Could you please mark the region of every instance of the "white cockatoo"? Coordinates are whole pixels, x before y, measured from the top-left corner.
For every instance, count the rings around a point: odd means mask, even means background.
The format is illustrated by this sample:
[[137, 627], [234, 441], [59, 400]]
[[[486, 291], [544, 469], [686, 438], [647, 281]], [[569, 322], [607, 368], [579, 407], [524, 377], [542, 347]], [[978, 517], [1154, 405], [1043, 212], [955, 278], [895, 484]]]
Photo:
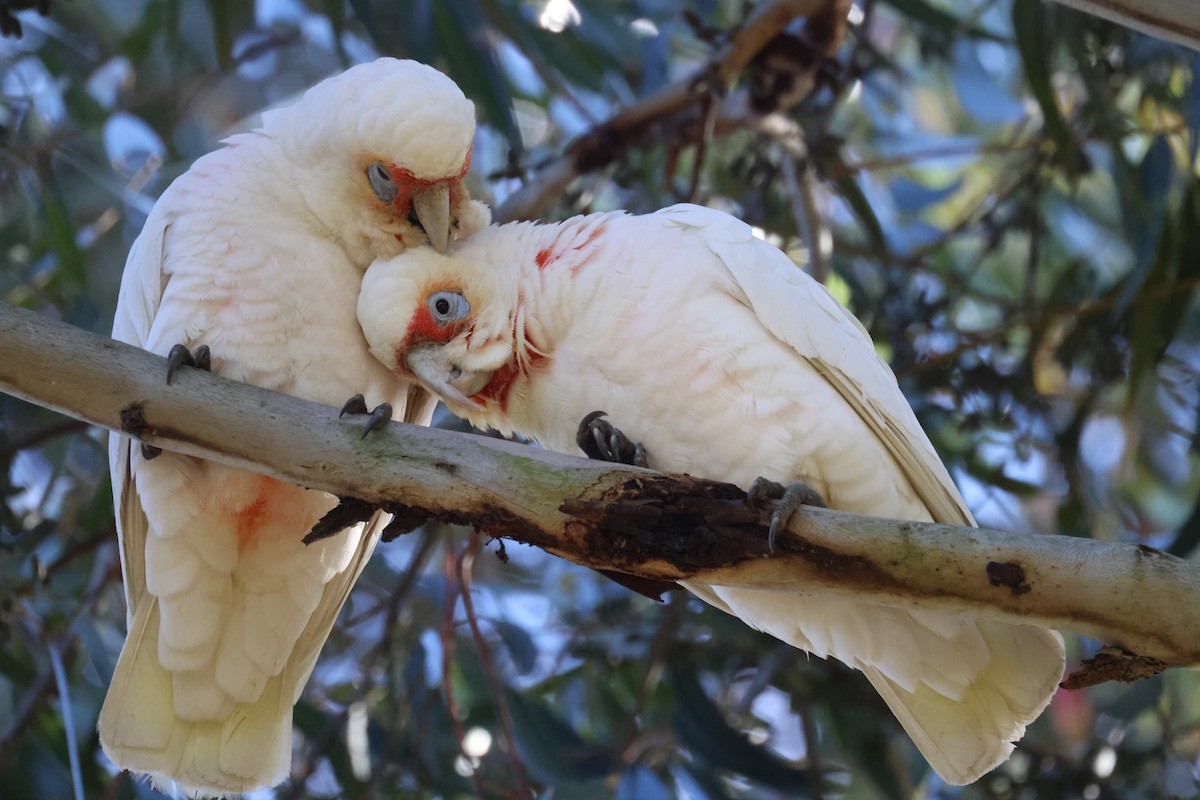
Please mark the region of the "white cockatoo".
[[[311, 88], [295, 104], [263, 113], [261, 128], [225, 139], [224, 147], [200, 158], [162, 194], [128, 256], [115, 318], [114, 337], [165, 356], [175, 345], [212, 347], [212, 369], [228, 377], [335, 406], [357, 391], [374, 403], [390, 402], [411, 421], [426, 421], [432, 406], [424, 392], [371, 358], [354, 315], [362, 274], [372, 260], [428, 243], [440, 248], [487, 225], [490, 214], [464, 188], [475, 125], [473, 105], [449, 78], [420, 63], [385, 58], [350, 69]], [[100, 716], [100, 741], [112, 762], [191, 795], [226, 795], [278, 784], [290, 770], [293, 708], [344, 601], [378, 540], [378, 524], [359, 525], [310, 547], [300, 540], [337, 499], [248, 472], [189, 457], [139, 448], [126, 437], [111, 437], [110, 456], [130, 629]]]
[[[515, 224], [485, 230], [443, 255], [424, 247], [372, 265], [365, 276], [357, 313], [372, 352], [397, 375], [418, 380], [474, 425], [533, 438], [549, 449], [575, 453], [579, 420], [599, 408], [608, 411], [630, 437], [644, 444], [650, 467], [750, 486], [756, 477], [807, 483], [834, 509], [881, 517], [971, 525], [973, 517], [866, 331], [827, 291], [738, 219], [700, 206], [678, 205], [650, 215], [594, 214], [551, 225]], [[833, 657], [864, 672], [938, 774], [955, 785], [973, 781], [1002, 761], [1053, 696], [1064, 669], [1064, 644], [1056, 631], [852, 600], [686, 582], [686, 589], [748, 624], [819, 657]]]

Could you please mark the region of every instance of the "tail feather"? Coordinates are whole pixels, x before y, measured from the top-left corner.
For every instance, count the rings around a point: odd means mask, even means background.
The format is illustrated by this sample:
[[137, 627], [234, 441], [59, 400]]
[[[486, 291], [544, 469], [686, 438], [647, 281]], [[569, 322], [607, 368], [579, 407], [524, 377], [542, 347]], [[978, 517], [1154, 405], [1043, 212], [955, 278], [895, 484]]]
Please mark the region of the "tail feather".
[[138, 608], [100, 715], [99, 728], [101, 746], [114, 763], [136, 772], [147, 773], [156, 787], [168, 790], [173, 786], [191, 797], [229, 796], [282, 782], [290, 770], [293, 677], [288, 670], [270, 680], [256, 703], [234, 705], [228, 717], [220, 721], [189, 721], [177, 717], [173, 699], [173, 675], [158, 662], [159, 605], [153, 595], [146, 595]]
[[934, 769], [948, 783], [959, 785], [973, 782], [1008, 758], [1028, 725], [1041, 714], [1052, 698], [1063, 671], [1063, 642], [1058, 632], [981, 620], [977, 622], [991, 660], [983, 670], [973, 675], [964, 695], [957, 699], [942, 694], [925, 682], [912, 691], [904, 689], [875, 666], [864, 664], [859, 666]]
[[690, 584], [685, 585], [703, 599], [743, 620], [749, 625], [820, 657], [833, 657], [864, 672], [935, 771], [948, 782], [959, 785], [972, 782], [1007, 758], [1028, 724], [1042, 712], [1052, 698], [1063, 673], [1065, 654], [1061, 636], [1053, 631], [962, 616], [863, 603], [848, 599], [796, 595], [791, 593]]

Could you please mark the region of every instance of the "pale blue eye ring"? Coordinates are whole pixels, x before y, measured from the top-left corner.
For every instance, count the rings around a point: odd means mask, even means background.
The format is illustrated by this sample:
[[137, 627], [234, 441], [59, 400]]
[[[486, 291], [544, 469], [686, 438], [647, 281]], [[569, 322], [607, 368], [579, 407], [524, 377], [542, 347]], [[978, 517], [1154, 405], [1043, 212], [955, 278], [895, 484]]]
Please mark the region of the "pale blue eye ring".
[[367, 169], [366, 174], [372, 190], [381, 202], [390, 205], [394, 202], [398, 194], [398, 187], [387, 169], [380, 162], [373, 162]]
[[427, 307], [433, 319], [440, 324], [445, 324], [458, 321], [466, 317], [471, 312], [470, 304], [462, 294], [449, 291], [440, 291], [433, 294], [428, 298]]

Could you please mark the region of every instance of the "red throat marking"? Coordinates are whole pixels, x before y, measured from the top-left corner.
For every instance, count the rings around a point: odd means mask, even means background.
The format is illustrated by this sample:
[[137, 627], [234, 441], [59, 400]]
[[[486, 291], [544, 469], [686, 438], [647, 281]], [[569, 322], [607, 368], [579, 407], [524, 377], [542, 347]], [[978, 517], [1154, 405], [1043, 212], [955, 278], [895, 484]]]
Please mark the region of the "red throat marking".
[[[533, 341], [526, 332], [524, 337], [525, 349], [524, 364], [519, 363], [516, 352], [508, 362], [494, 372], [489, 382], [473, 397], [488, 402], [494, 402], [501, 413], [507, 413], [510, 393], [518, 377], [529, 377], [536, 371], [543, 367], [549, 358]], [[513, 337], [515, 341], [518, 336], [514, 321]]]

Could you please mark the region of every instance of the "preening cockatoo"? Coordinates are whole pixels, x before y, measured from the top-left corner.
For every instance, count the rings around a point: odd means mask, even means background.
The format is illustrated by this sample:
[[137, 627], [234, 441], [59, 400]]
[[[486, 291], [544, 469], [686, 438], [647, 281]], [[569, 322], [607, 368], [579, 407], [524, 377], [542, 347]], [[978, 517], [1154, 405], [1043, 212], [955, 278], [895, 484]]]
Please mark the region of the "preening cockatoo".
[[[336, 406], [354, 391], [376, 403], [389, 401], [417, 421], [433, 410], [427, 395], [371, 358], [354, 315], [362, 274], [372, 260], [428, 243], [440, 248], [487, 225], [490, 212], [469, 197], [464, 185], [475, 127], [473, 106], [449, 78], [420, 63], [384, 58], [322, 81], [291, 106], [263, 113], [261, 129], [227, 138], [224, 147], [200, 158], [162, 194], [129, 253], [115, 319], [114, 337], [164, 355], [176, 344], [211, 346], [214, 370], [228, 377]], [[244, 471], [168, 452], [152, 459], [126, 437], [111, 437], [110, 456], [130, 629], [100, 716], [100, 742], [114, 763], [194, 795], [226, 795], [278, 784], [290, 770], [292, 710], [339, 610], [378, 540], [377, 524], [359, 525], [310, 547], [300, 541], [313, 524], [337, 503], [334, 497]]]
[[[512, 224], [483, 231], [443, 256], [425, 247], [373, 264], [365, 276], [357, 313], [372, 352], [399, 376], [420, 380], [471, 423], [533, 438], [549, 449], [576, 453], [576, 424], [591, 411], [605, 409], [648, 452], [649, 466], [749, 486], [757, 476], [808, 483], [833, 508], [872, 516], [973, 525], [971, 514], [864, 328], [827, 291], [739, 220], [707, 208], [681, 204], [650, 215], [596, 214], [553, 225]], [[1064, 669], [1063, 639], [1054, 631], [851, 600], [687, 582], [686, 588], [713, 605], [805, 651], [839, 660], [864, 672], [938, 774], [951, 783], [970, 783], [1002, 761], [1052, 697]]]

